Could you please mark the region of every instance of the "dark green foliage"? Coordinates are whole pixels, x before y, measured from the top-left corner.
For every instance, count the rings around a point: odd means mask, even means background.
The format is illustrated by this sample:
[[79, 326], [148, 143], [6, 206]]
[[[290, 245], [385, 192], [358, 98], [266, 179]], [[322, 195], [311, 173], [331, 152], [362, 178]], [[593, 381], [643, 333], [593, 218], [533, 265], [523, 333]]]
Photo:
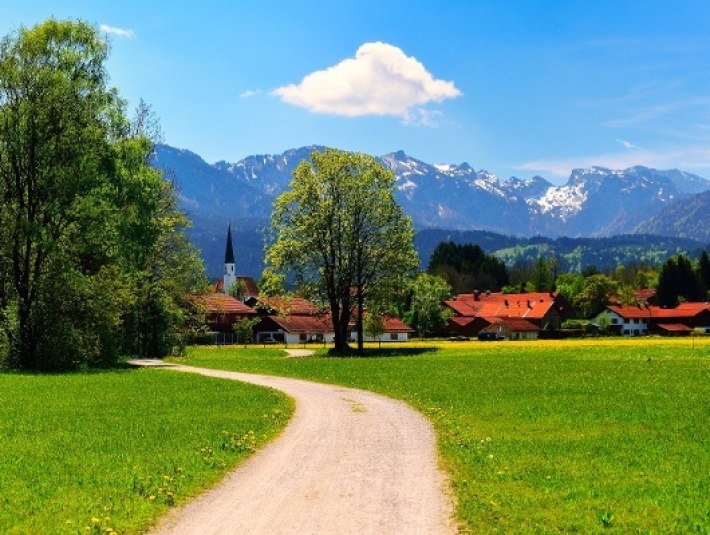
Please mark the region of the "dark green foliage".
[[175, 193], [159, 172], [146, 165], [152, 144], [144, 134], [155, 131], [148, 108], [143, 103], [133, 124], [125, 118], [124, 104], [108, 86], [104, 65], [108, 47], [95, 29], [85, 23], [50, 20], [31, 29], [22, 29], [4, 39], [0, 45], [0, 276], [0, 364], [23, 368], [66, 368], [82, 363], [108, 363], [123, 351], [148, 356], [166, 355], [176, 340], [174, 334], [184, 318], [185, 293], [200, 286], [201, 264], [180, 231], [188, 222], [176, 209]]
[[710, 257], [706, 251], [702, 251], [698, 261], [698, 276], [704, 287], [706, 298], [709, 297], [707, 292], [710, 292]]
[[494, 256], [486, 254], [479, 245], [467, 244], [460, 245], [452, 242], [441, 242], [432, 253], [427, 271], [432, 274], [439, 275], [447, 281], [453, 289], [454, 293], [470, 293], [473, 289], [490, 290], [498, 290], [508, 283], [508, 273], [504, 263]]
[[626, 265], [637, 263], [652, 265], [660, 265], [673, 255], [684, 253], [695, 257], [708, 243], [681, 237], [665, 237], [641, 234], [616, 236], [604, 238], [575, 238], [561, 237], [555, 239], [539, 236], [529, 238], [508, 236], [482, 231], [454, 231], [430, 229], [419, 230], [415, 239], [415, 244], [422, 259], [430, 258], [439, 243], [451, 241], [458, 244], [473, 243], [479, 244], [483, 249], [503, 260], [509, 268], [517, 263], [533, 265], [538, 257], [555, 258], [558, 263], [558, 272], [580, 272], [593, 265], [598, 272], [616, 268], [619, 264]]
[[703, 301], [706, 297], [700, 277], [694, 270], [692, 265], [689, 259], [682, 255], [678, 255], [677, 257], [669, 259], [663, 266], [660, 272], [657, 291], [657, 298], [660, 306], [671, 307], [675, 307], [678, 303], [680, 299], [687, 301]]

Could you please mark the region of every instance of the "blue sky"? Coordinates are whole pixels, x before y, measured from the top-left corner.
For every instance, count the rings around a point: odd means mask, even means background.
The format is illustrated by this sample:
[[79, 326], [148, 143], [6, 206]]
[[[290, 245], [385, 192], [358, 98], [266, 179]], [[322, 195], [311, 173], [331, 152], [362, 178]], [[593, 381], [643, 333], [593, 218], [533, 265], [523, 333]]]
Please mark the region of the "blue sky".
[[199, 153], [208, 161], [236, 161], [248, 155], [280, 152], [309, 144], [321, 144], [379, 155], [399, 149], [430, 163], [470, 163], [475, 169], [487, 169], [503, 177], [541, 175], [560, 184], [573, 168], [595, 165], [619, 168], [640, 164], [663, 169], [677, 168], [710, 177], [710, 1], [492, 1], [377, 1], [189, 2], [65, 0], [23, 2], [0, 0], [0, 32], [4, 35], [20, 25], [30, 26], [50, 16], [82, 19], [104, 28], [113, 45], [108, 67], [112, 83], [133, 106], [142, 96], [159, 114], [167, 143]]

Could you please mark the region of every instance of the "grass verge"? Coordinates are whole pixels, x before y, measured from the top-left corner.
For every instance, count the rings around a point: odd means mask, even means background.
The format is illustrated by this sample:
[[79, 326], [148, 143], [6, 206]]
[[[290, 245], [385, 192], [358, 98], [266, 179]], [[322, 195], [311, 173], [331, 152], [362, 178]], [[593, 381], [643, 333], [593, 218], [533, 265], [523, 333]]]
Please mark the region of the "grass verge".
[[392, 356], [368, 358], [323, 358], [287, 359], [276, 349], [194, 348], [183, 361], [193, 365], [300, 377], [374, 390], [408, 401], [435, 422], [443, 464], [450, 473], [463, 532], [485, 532], [708, 532], [710, 528], [710, 432], [710, 339], [664, 339], [616, 340], [592, 341], [543, 341], [535, 342], [419, 344], [418, 356]]
[[170, 506], [181, 503], [217, 481], [230, 468], [280, 431], [292, 412], [292, 402], [280, 393], [240, 383], [160, 370], [145, 369], [94, 373], [47, 375], [0, 374], [0, 533], [133, 533], [145, 530]]

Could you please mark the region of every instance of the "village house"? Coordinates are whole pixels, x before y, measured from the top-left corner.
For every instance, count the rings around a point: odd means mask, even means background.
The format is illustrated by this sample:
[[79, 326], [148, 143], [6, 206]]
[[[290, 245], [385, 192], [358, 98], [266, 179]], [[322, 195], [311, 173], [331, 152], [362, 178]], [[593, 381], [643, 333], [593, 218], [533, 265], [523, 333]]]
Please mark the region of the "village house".
[[[384, 320], [384, 329], [382, 334], [378, 336], [372, 336], [365, 331], [363, 334], [363, 341], [368, 342], [407, 342], [415, 330], [401, 320], [395, 317], [386, 317]], [[357, 331], [353, 328], [350, 333], [350, 340], [357, 341]]]
[[264, 316], [254, 328], [256, 343], [281, 343], [288, 344], [323, 343], [333, 342], [335, 334], [330, 323], [324, 316], [302, 315], [290, 315], [286, 316]]
[[617, 334], [625, 336], [637, 336], [649, 334], [658, 334], [670, 336], [677, 336], [688, 335], [694, 331], [710, 334], [710, 303], [685, 302], [674, 308], [664, 308], [656, 306], [643, 305], [631, 306], [608, 306], [602, 314], [608, 315], [610, 320], [610, 330]]
[[487, 334], [495, 335], [496, 339], [511, 340], [536, 340], [541, 329], [536, 325], [529, 321], [524, 319], [514, 318], [491, 318], [489, 325], [481, 329], [478, 334], [479, 338], [486, 339]]
[[524, 339], [537, 338], [537, 333], [543, 329], [559, 329], [563, 320], [571, 316], [572, 308], [560, 293], [550, 292], [507, 294], [496, 292], [474, 292], [470, 294], [460, 294], [451, 300], [444, 301], [444, 305], [452, 310], [453, 314], [445, 329], [446, 334], [461, 336], [477, 336], [482, 330], [499, 330], [506, 333], [503, 337], [509, 339]]
[[204, 308], [206, 323], [211, 332], [216, 333], [233, 333], [233, 326], [235, 322], [245, 318], [251, 318], [257, 315], [256, 311], [233, 297], [222, 294], [209, 294], [205, 296], [198, 296], [193, 298], [196, 303]]

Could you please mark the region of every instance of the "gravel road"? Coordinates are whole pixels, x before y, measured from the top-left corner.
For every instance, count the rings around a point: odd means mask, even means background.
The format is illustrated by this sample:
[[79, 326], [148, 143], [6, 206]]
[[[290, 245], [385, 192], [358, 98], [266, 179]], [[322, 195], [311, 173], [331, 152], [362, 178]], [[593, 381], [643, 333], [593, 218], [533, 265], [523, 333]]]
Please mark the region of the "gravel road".
[[446, 478], [437, 467], [435, 436], [429, 422], [406, 404], [370, 392], [291, 379], [181, 366], [169, 366], [173, 370], [242, 381], [281, 390], [296, 401], [295, 415], [280, 436], [233, 471], [217, 486], [167, 516], [153, 533], [166, 534], [372, 534], [442, 534], [455, 532]]

